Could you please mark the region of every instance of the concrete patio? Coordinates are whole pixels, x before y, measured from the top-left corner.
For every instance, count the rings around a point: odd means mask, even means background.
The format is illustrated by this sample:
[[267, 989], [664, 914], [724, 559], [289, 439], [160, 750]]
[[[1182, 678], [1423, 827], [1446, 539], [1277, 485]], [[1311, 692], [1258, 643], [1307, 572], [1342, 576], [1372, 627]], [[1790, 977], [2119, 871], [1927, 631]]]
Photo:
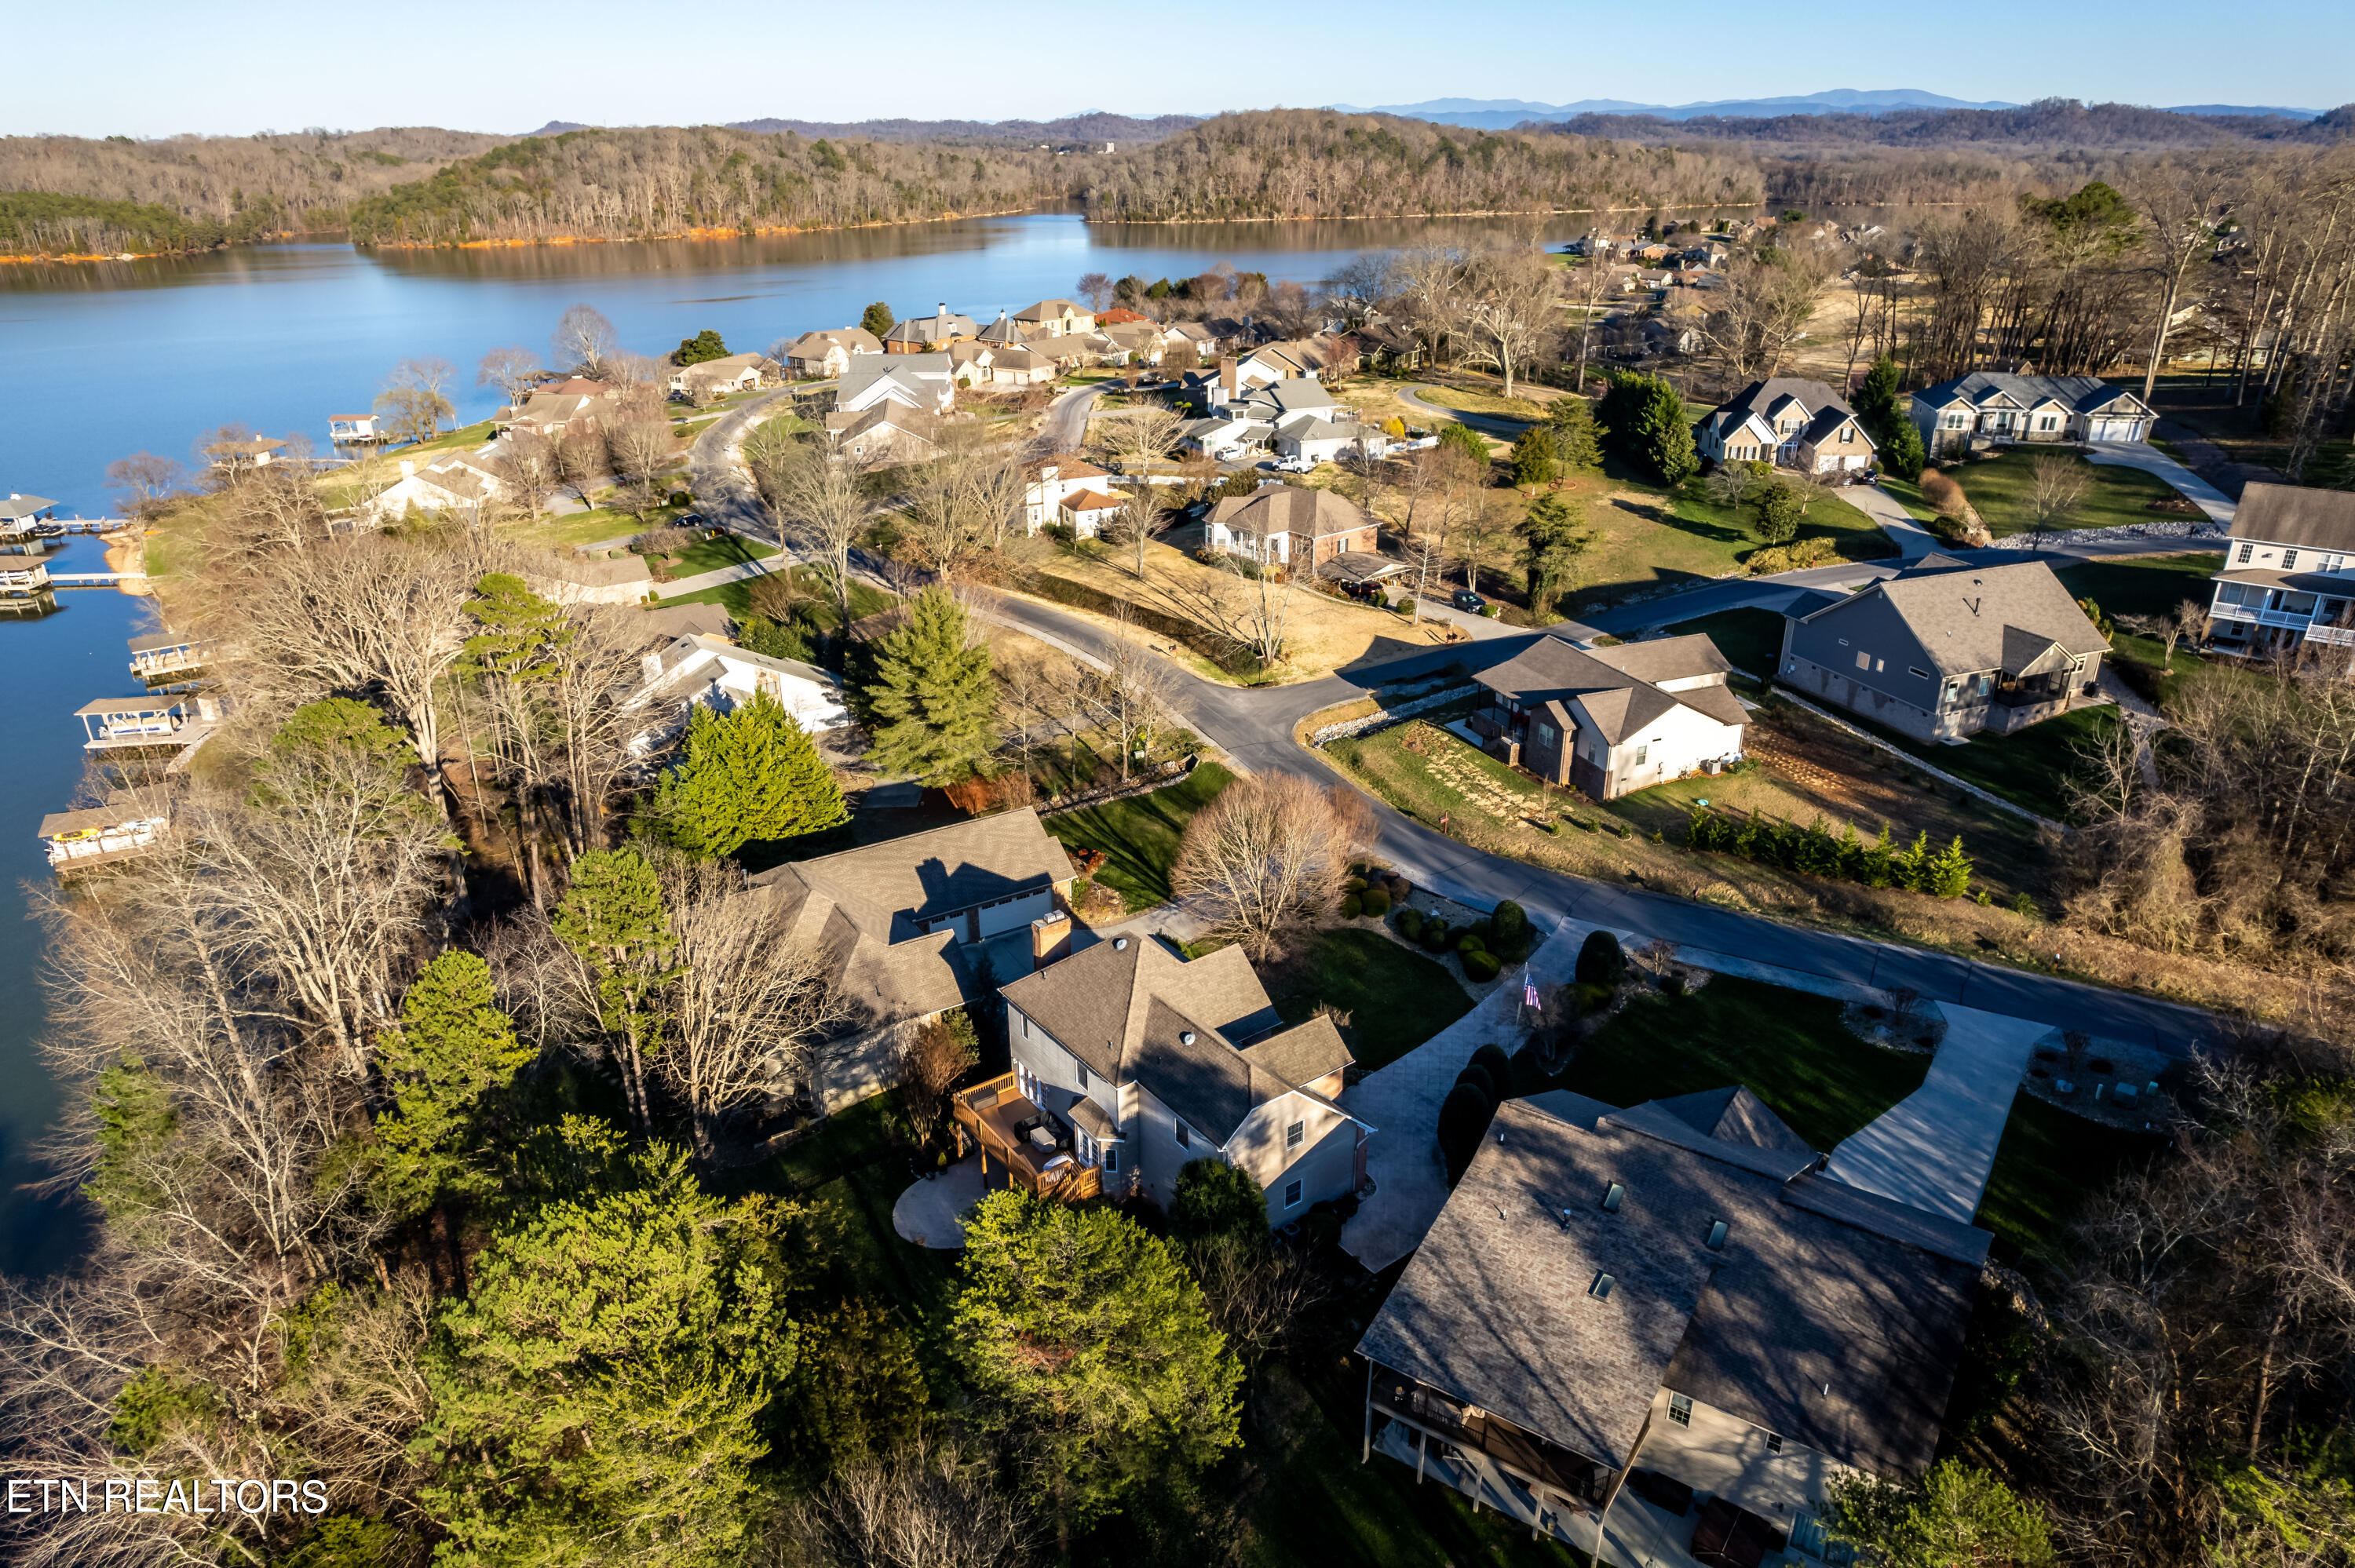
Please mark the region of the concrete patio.
[[980, 1200], [986, 1189], [977, 1155], [950, 1166], [935, 1177], [914, 1181], [895, 1202], [892, 1217], [895, 1231], [912, 1245], [937, 1250], [960, 1250], [964, 1244], [963, 1216]]

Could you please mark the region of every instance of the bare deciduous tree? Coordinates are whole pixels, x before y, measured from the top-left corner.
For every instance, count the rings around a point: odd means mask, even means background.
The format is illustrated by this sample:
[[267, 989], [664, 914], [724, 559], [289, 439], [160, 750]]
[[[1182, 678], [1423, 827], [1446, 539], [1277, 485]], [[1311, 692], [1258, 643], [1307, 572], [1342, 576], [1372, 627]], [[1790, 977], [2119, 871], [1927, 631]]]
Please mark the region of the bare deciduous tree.
[[1540, 249], [1518, 246], [1483, 251], [1469, 259], [1462, 279], [1461, 318], [1481, 360], [1493, 366], [1503, 378], [1505, 396], [1512, 397], [1518, 370], [1544, 345], [1559, 336], [1561, 317], [1557, 303], [1556, 271]]
[[1133, 573], [1140, 582], [1146, 580], [1148, 546], [1168, 525], [1169, 514], [1164, 508], [1158, 487], [1141, 481], [1126, 495], [1113, 525], [1113, 541], [1131, 552]]
[[566, 308], [552, 335], [550, 358], [554, 364], [571, 367], [578, 375], [601, 377], [619, 348], [618, 337], [610, 321], [585, 302]]
[[2038, 454], [2030, 463], [2031, 479], [2030, 500], [2033, 521], [2030, 543], [2040, 543], [2045, 531], [2056, 525], [2080, 504], [2094, 483], [2090, 464], [2073, 456], [2050, 452]]
[[842, 628], [850, 625], [851, 554], [870, 526], [871, 502], [862, 482], [862, 468], [848, 456], [831, 451], [822, 443], [797, 440], [773, 423], [758, 427], [742, 449], [753, 482], [783, 539], [818, 557], [834, 595]]
[[496, 387], [511, 406], [521, 403], [537, 379], [543, 374], [538, 355], [520, 345], [505, 345], [490, 349], [479, 362], [475, 382], [478, 387]]
[[511, 431], [500, 440], [492, 462], [514, 500], [528, 517], [543, 513], [560, 483], [557, 446], [538, 431], [527, 429]]
[[1020, 1509], [996, 1487], [989, 1466], [947, 1444], [920, 1446], [886, 1462], [842, 1469], [792, 1517], [787, 1531], [761, 1568], [808, 1565], [812, 1568], [1020, 1568], [1033, 1559], [1037, 1536]]
[[559, 477], [585, 506], [591, 504], [590, 492], [594, 483], [606, 476], [610, 461], [602, 432], [592, 423], [575, 421], [569, 424], [555, 444], [555, 466]]
[[1071, 694], [1089, 722], [1114, 737], [1119, 747], [1122, 781], [1130, 779], [1133, 761], [1150, 731], [1171, 726], [1176, 683], [1168, 664], [1148, 648], [1127, 616], [1123, 615], [1109, 644], [1103, 650], [1103, 668], [1080, 671]]
[[127, 512], [142, 520], [151, 515], [186, 486], [186, 471], [177, 461], [143, 450], [109, 463], [106, 472], [109, 487], [124, 495]]
[[1257, 963], [1268, 959], [1288, 934], [1322, 919], [1337, 901], [1350, 864], [1375, 835], [1374, 815], [1361, 795], [1343, 786], [1321, 787], [1295, 774], [1263, 773], [1232, 783], [1188, 822], [1171, 878], [1178, 895], [1194, 903], [1209, 927], [1239, 942]]

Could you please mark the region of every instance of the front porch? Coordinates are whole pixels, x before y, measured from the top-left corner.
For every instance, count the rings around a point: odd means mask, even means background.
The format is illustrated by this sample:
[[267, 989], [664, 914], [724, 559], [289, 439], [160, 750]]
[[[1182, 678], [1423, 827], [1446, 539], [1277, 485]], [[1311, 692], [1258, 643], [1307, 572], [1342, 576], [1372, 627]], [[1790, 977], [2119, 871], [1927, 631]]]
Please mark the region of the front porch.
[[1010, 1072], [954, 1095], [951, 1110], [958, 1129], [960, 1159], [970, 1148], [978, 1150], [985, 1190], [1002, 1173], [1006, 1183], [1040, 1196], [1072, 1202], [1103, 1195], [1101, 1170], [1092, 1161], [1082, 1161], [1072, 1149], [1070, 1130], [1021, 1093], [1015, 1075]]

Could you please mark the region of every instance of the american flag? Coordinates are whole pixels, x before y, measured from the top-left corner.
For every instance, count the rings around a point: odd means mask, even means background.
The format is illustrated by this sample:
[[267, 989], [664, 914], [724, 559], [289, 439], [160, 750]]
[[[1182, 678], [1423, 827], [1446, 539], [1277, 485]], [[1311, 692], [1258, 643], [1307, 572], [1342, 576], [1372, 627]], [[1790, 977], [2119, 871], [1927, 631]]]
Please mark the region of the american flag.
[[1533, 981], [1525, 977], [1523, 1004], [1533, 1009], [1540, 1007], [1539, 997]]

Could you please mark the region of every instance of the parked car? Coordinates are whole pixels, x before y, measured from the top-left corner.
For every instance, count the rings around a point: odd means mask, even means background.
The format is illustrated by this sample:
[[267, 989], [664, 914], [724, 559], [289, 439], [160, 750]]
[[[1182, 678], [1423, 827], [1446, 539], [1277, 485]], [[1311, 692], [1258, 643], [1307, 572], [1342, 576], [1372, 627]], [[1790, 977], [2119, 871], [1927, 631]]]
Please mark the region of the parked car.
[[1305, 474], [1311, 472], [1317, 465], [1316, 461], [1305, 456], [1280, 459], [1274, 465], [1275, 470], [1280, 472]]
[[1451, 603], [1458, 609], [1473, 613], [1483, 613], [1487, 607], [1487, 602], [1483, 597], [1469, 589], [1458, 589], [1453, 594]]
[[1211, 454], [1214, 460], [1220, 461], [1241, 461], [1247, 455], [1245, 447], [1238, 444], [1219, 449]]

